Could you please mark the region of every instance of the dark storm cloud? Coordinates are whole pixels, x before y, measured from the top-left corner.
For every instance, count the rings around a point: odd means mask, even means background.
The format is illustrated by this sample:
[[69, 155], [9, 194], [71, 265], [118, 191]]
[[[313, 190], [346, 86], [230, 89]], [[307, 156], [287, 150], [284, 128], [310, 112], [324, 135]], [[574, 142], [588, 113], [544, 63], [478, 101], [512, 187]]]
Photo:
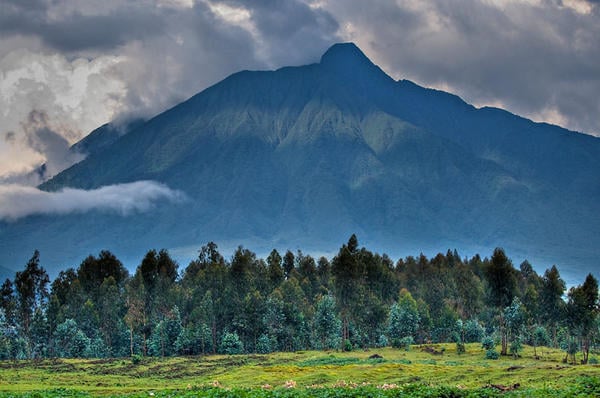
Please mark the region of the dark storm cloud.
[[[114, 66], [101, 73], [125, 84], [125, 93], [116, 93], [121, 104], [112, 118], [130, 115], [152, 116], [241, 69], [265, 69], [316, 62], [329, 45], [339, 41], [354, 41], [377, 63], [396, 78], [408, 78], [420, 84], [451, 90], [477, 105], [500, 105], [527, 117], [563, 123], [570, 128], [600, 134], [600, 122], [596, 115], [600, 113], [600, 78], [597, 66], [600, 62], [600, 1], [571, 0], [523, 1], [444, 0], [428, 1], [406, 0], [325, 0], [321, 1], [277, 0], [206, 0], [187, 2], [182, 0], [134, 1], [110, 0], [76, 3], [58, 0], [13, 0], [0, 3], [0, 37], [40, 42], [44, 52], [57, 52], [70, 60], [79, 56], [89, 59], [104, 57], [120, 57]], [[573, 2], [589, 6], [590, 13], [577, 12], [570, 6]]]
[[[266, 69], [289, 65], [297, 65], [316, 61], [328, 46], [340, 39], [336, 35], [338, 24], [328, 12], [312, 8], [300, 1], [217, 1], [195, 3], [192, 8], [183, 10], [162, 9], [164, 34], [151, 37], [144, 41], [132, 42], [122, 50], [134, 60], [129, 66], [117, 69], [115, 73], [128, 85], [127, 100], [123, 111], [136, 113], [141, 116], [150, 116], [167, 108], [235, 72], [245, 69]], [[219, 15], [218, 9], [222, 5], [243, 15], [248, 15], [247, 20], [236, 20], [242, 17]]]
[[132, 4], [117, 8], [107, 14], [95, 15], [84, 15], [77, 11], [54, 17], [49, 16], [49, 2], [31, 0], [23, 2], [15, 1], [0, 6], [0, 33], [36, 37], [43, 41], [48, 47], [63, 52], [68, 52], [84, 50], [108, 50], [135, 39], [143, 39], [163, 33], [163, 26], [164, 20], [160, 14], [156, 13], [152, 7], [136, 7]]
[[332, 0], [329, 9], [340, 19], [350, 24], [356, 40], [378, 61], [397, 78], [407, 78], [422, 84], [452, 90], [468, 101], [481, 105], [490, 104], [503, 106], [516, 113], [539, 120], [547, 120], [565, 124], [569, 128], [600, 134], [600, 120], [596, 117], [600, 112], [600, 74], [598, 68], [600, 56], [600, 20], [596, 12], [584, 13], [551, 1], [539, 2], [441, 0], [428, 2], [418, 1], [402, 1], [395, 3], [387, 1], [349, 2]]
[[249, 10], [251, 19], [260, 34], [261, 39], [268, 48], [270, 63], [277, 66], [286, 65], [294, 65], [315, 60], [334, 42], [341, 39], [337, 35], [339, 25], [334, 16], [325, 10], [317, 7], [311, 8], [306, 2], [290, 0], [227, 0], [222, 3], [245, 8]]

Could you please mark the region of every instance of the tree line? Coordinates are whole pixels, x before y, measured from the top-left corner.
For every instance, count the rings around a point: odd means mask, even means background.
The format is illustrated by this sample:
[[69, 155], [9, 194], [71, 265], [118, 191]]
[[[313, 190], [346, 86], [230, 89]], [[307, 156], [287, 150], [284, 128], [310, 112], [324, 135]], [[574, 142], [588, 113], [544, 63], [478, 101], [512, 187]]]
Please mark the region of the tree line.
[[501, 247], [495, 249], [491, 257], [461, 258], [455, 250], [429, 258], [424, 255], [406, 257], [396, 261], [360, 246], [354, 234], [332, 259], [311, 257], [301, 251], [280, 253], [274, 249], [265, 260], [240, 245], [229, 260], [225, 259], [213, 241], [202, 247], [197, 257], [182, 271], [166, 250], [148, 250], [132, 276], [112, 253], [102, 250], [98, 256], [89, 256], [76, 268], [64, 269], [51, 283], [36, 251], [23, 270], [0, 286], [0, 359], [15, 359], [57, 357], [100, 357], [196, 355], [218, 353], [262, 353], [311, 349], [353, 349], [388, 346], [409, 348], [412, 343], [455, 342], [459, 353], [468, 342], [482, 342], [488, 358], [496, 358], [500, 355], [519, 355], [524, 345], [542, 346], [561, 347], [565, 352], [565, 361], [588, 363], [590, 353], [600, 344], [598, 282], [590, 273], [581, 284], [568, 290], [555, 265], [539, 276], [527, 260], [516, 269]]

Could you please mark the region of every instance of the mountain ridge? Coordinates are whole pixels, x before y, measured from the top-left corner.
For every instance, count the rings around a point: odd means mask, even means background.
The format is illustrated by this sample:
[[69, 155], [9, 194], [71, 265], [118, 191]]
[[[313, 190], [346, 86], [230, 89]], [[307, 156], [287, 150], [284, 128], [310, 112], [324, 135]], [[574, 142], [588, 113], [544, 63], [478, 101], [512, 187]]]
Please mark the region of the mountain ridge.
[[45, 216], [30, 218], [10, 227], [0, 225], [0, 250], [15, 250], [8, 238], [11, 230], [20, 231], [30, 246], [43, 238], [34, 228], [42, 222], [47, 231], [66, 229], [74, 233], [59, 232], [63, 241], [80, 240], [81, 230], [98, 228], [87, 247], [111, 247], [111, 243], [128, 250], [124, 242], [135, 248], [199, 246], [209, 240], [260, 241], [319, 250], [334, 247], [354, 232], [380, 251], [434, 247], [472, 252], [499, 246], [534, 260], [557, 262], [578, 258], [577, 264], [567, 266], [590, 268], [598, 241], [600, 219], [596, 200], [600, 191], [600, 141], [581, 137], [561, 128], [536, 123], [501, 110], [473, 107], [456, 95], [422, 87], [406, 80], [394, 81], [351, 43], [333, 45], [316, 64], [268, 71], [242, 71], [232, 75], [140, 125], [41, 186], [51, 191], [67, 186], [87, 189], [139, 180], [155, 180], [185, 192], [192, 199], [182, 215], [181, 205], [162, 205], [151, 213], [121, 218], [93, 212], [74, 219]]

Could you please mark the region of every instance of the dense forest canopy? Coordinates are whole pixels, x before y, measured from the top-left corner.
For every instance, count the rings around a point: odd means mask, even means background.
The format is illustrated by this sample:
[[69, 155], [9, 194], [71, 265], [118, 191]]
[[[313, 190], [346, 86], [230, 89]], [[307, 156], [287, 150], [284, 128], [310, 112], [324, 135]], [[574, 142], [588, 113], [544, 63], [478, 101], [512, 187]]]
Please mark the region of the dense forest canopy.
[[414, 343], [456, 342], [459, 352], [467, 342], [482, 342], [490, 359], [499, 355], [519, 355], [523, 344], [537, 346], [559, 346], [565, 350], [565, 360], [587, 362], [592, 348], [600, 344], [598, 282], [590, 273], [581, 284], [568, 290], [555, 265], [540, 276], [526, 260], [516, 268], [503, 250], [498, 247], [489, 258], [461, 258], [455, 250], [428, 259], [424, 254], [395, 261], [361, 246], [354, 234], [333, 258], [314, 258], [299, 251], [282, 253], [274, 249], [265, 260], [240, 245], [228, 261], [212, 241], [202, 247], [197, 257], [182, 271], [166, 250], [149, 250], [132, 276], [112, 253], [104, 251], [83, 260], [77, 269], [65, 269], [51, 283], [36, 251], [24, 269], [0, 286], [0, 359], [54, 357], [115, 357], [135, 355], [159, 356], [304, 350], [352, 349], [382, 346], [407, 347]]

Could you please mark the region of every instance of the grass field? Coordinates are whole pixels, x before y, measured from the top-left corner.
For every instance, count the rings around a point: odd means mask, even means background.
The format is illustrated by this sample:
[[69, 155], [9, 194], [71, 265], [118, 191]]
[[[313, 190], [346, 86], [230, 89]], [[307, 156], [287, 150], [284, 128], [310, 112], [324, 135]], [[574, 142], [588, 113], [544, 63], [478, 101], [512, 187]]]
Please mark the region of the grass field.
[[[484, 352], [479, 344], [468, 345], [466, 354], [458, 355], [454, 344], [433, 346], [439, 352], [446, 348], [442, 356], [423, 351], [420, 346], [413, 346], [409, 352], [388, 348], [349, 352], [319, 352], [315, 351], [253, 355], [161, 358], [145, 358], [134, 364], [131, 358], [93, 360], [65, 359], [34, 361], [0, 361], [0, 397], [19, 396], [77, 396], [81, 395], [190, 396], [287, 396], [291, 394], [305, 396], [460, 396], [456, 393], [475, 396], [507, 395], [499, 389], [518, 387], [509, 395], [526, 396], [534, 395], [545, 396], [551, 392], [557, 396], [571, 396], [579, 393], [583, 396], [593, 396], [596, 387], [600, 390], [600, 365], [569, 365], [562, 363], [562, 351], [543, 348], [540, 360], [533, 359], [533, 348], [526, 347], [521, 358], [504, 357], [497, 360], [486, 360]], [[383, 390], [384, 385], [397, 385], [397, 389]], [[369, 358], [376, 353], [383, 358]], [[359, 387], [353, 393], [350, 387]]]

